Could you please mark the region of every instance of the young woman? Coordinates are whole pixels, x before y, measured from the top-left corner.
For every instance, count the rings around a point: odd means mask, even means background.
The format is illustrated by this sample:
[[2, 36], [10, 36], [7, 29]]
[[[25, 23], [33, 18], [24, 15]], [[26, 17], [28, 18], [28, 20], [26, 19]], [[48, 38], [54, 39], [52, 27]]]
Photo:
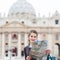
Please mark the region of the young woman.
[[33, 44], [37, 39], [38, 35], [37, 31], [33, 30], [31, 30], [28, 35], [28, 42], [29, 40], [28, 47], [27, 45], [24, 49], [25, 55], [25, 60], [36, 60], [36, 58], [32, 58], [34, 57], [30, 56], [30, 52]]

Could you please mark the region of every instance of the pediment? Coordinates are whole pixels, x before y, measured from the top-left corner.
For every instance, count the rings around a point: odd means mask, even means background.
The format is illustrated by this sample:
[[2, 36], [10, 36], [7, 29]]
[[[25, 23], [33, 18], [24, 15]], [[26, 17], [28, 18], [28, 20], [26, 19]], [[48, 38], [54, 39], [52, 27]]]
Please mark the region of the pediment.
[[21, 28], [26, 27], [27, 27], [27, 26], [19, 22], [16, 21], [12, 22], [6, 24], [0, 27], [21, 27], [19, 28], [23, 27]]

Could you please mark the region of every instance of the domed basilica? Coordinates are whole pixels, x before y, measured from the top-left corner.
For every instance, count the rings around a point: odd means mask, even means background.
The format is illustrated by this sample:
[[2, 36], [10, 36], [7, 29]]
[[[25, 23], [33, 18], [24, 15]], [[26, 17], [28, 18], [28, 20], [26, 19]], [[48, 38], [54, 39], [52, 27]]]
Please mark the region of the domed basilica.
[[11, 58], [12, 59], [16, 60], [20, 60], [23, 54], [21, 53], [24, 51], [24, 47], [27, 45], [28, 41], [28, 32], [31, 30], [36, 30], [38, 33], [38, 40], [47, 40], [48, 42], [48, 48], [46, 48], [51, 50], [51, 54], [52, 54], [57, 57], [59, 57], [60, 55], [60, 15], [57, 10], [52, 16], [46, 17], [39, 17], [41, 16], [37, 17], [36, 14], [36, 13], [32, 5], [25, 0], [16, 0], [18, 1], [14, 3], [11, 7], [8, 13], [7, 17], [1, 17], [0, 15], [0, 59], [3, 60], [7, 60]]

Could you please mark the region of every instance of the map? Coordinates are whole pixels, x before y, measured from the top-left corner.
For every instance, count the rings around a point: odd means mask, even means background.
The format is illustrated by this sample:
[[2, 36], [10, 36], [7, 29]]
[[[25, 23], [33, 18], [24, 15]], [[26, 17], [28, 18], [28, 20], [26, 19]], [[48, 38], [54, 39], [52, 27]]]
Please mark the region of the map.
[[43, 57], [45, 55], [44, 51], [45, 51], [47, 47], [47, 42], [48, 44], [47, 40], [41, 40], [43, 41], [38, 41], [34, 42], [32, 47], [31, 52], [30, 54], [38, 58], [41, 57]]

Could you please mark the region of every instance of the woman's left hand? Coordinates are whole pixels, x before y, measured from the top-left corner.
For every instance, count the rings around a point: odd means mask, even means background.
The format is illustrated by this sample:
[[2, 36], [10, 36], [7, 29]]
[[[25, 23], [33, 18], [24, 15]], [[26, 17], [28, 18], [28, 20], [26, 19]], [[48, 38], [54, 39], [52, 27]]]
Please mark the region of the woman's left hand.
[[31, 56], [27, 56], [26, 60], [31, 60]]

